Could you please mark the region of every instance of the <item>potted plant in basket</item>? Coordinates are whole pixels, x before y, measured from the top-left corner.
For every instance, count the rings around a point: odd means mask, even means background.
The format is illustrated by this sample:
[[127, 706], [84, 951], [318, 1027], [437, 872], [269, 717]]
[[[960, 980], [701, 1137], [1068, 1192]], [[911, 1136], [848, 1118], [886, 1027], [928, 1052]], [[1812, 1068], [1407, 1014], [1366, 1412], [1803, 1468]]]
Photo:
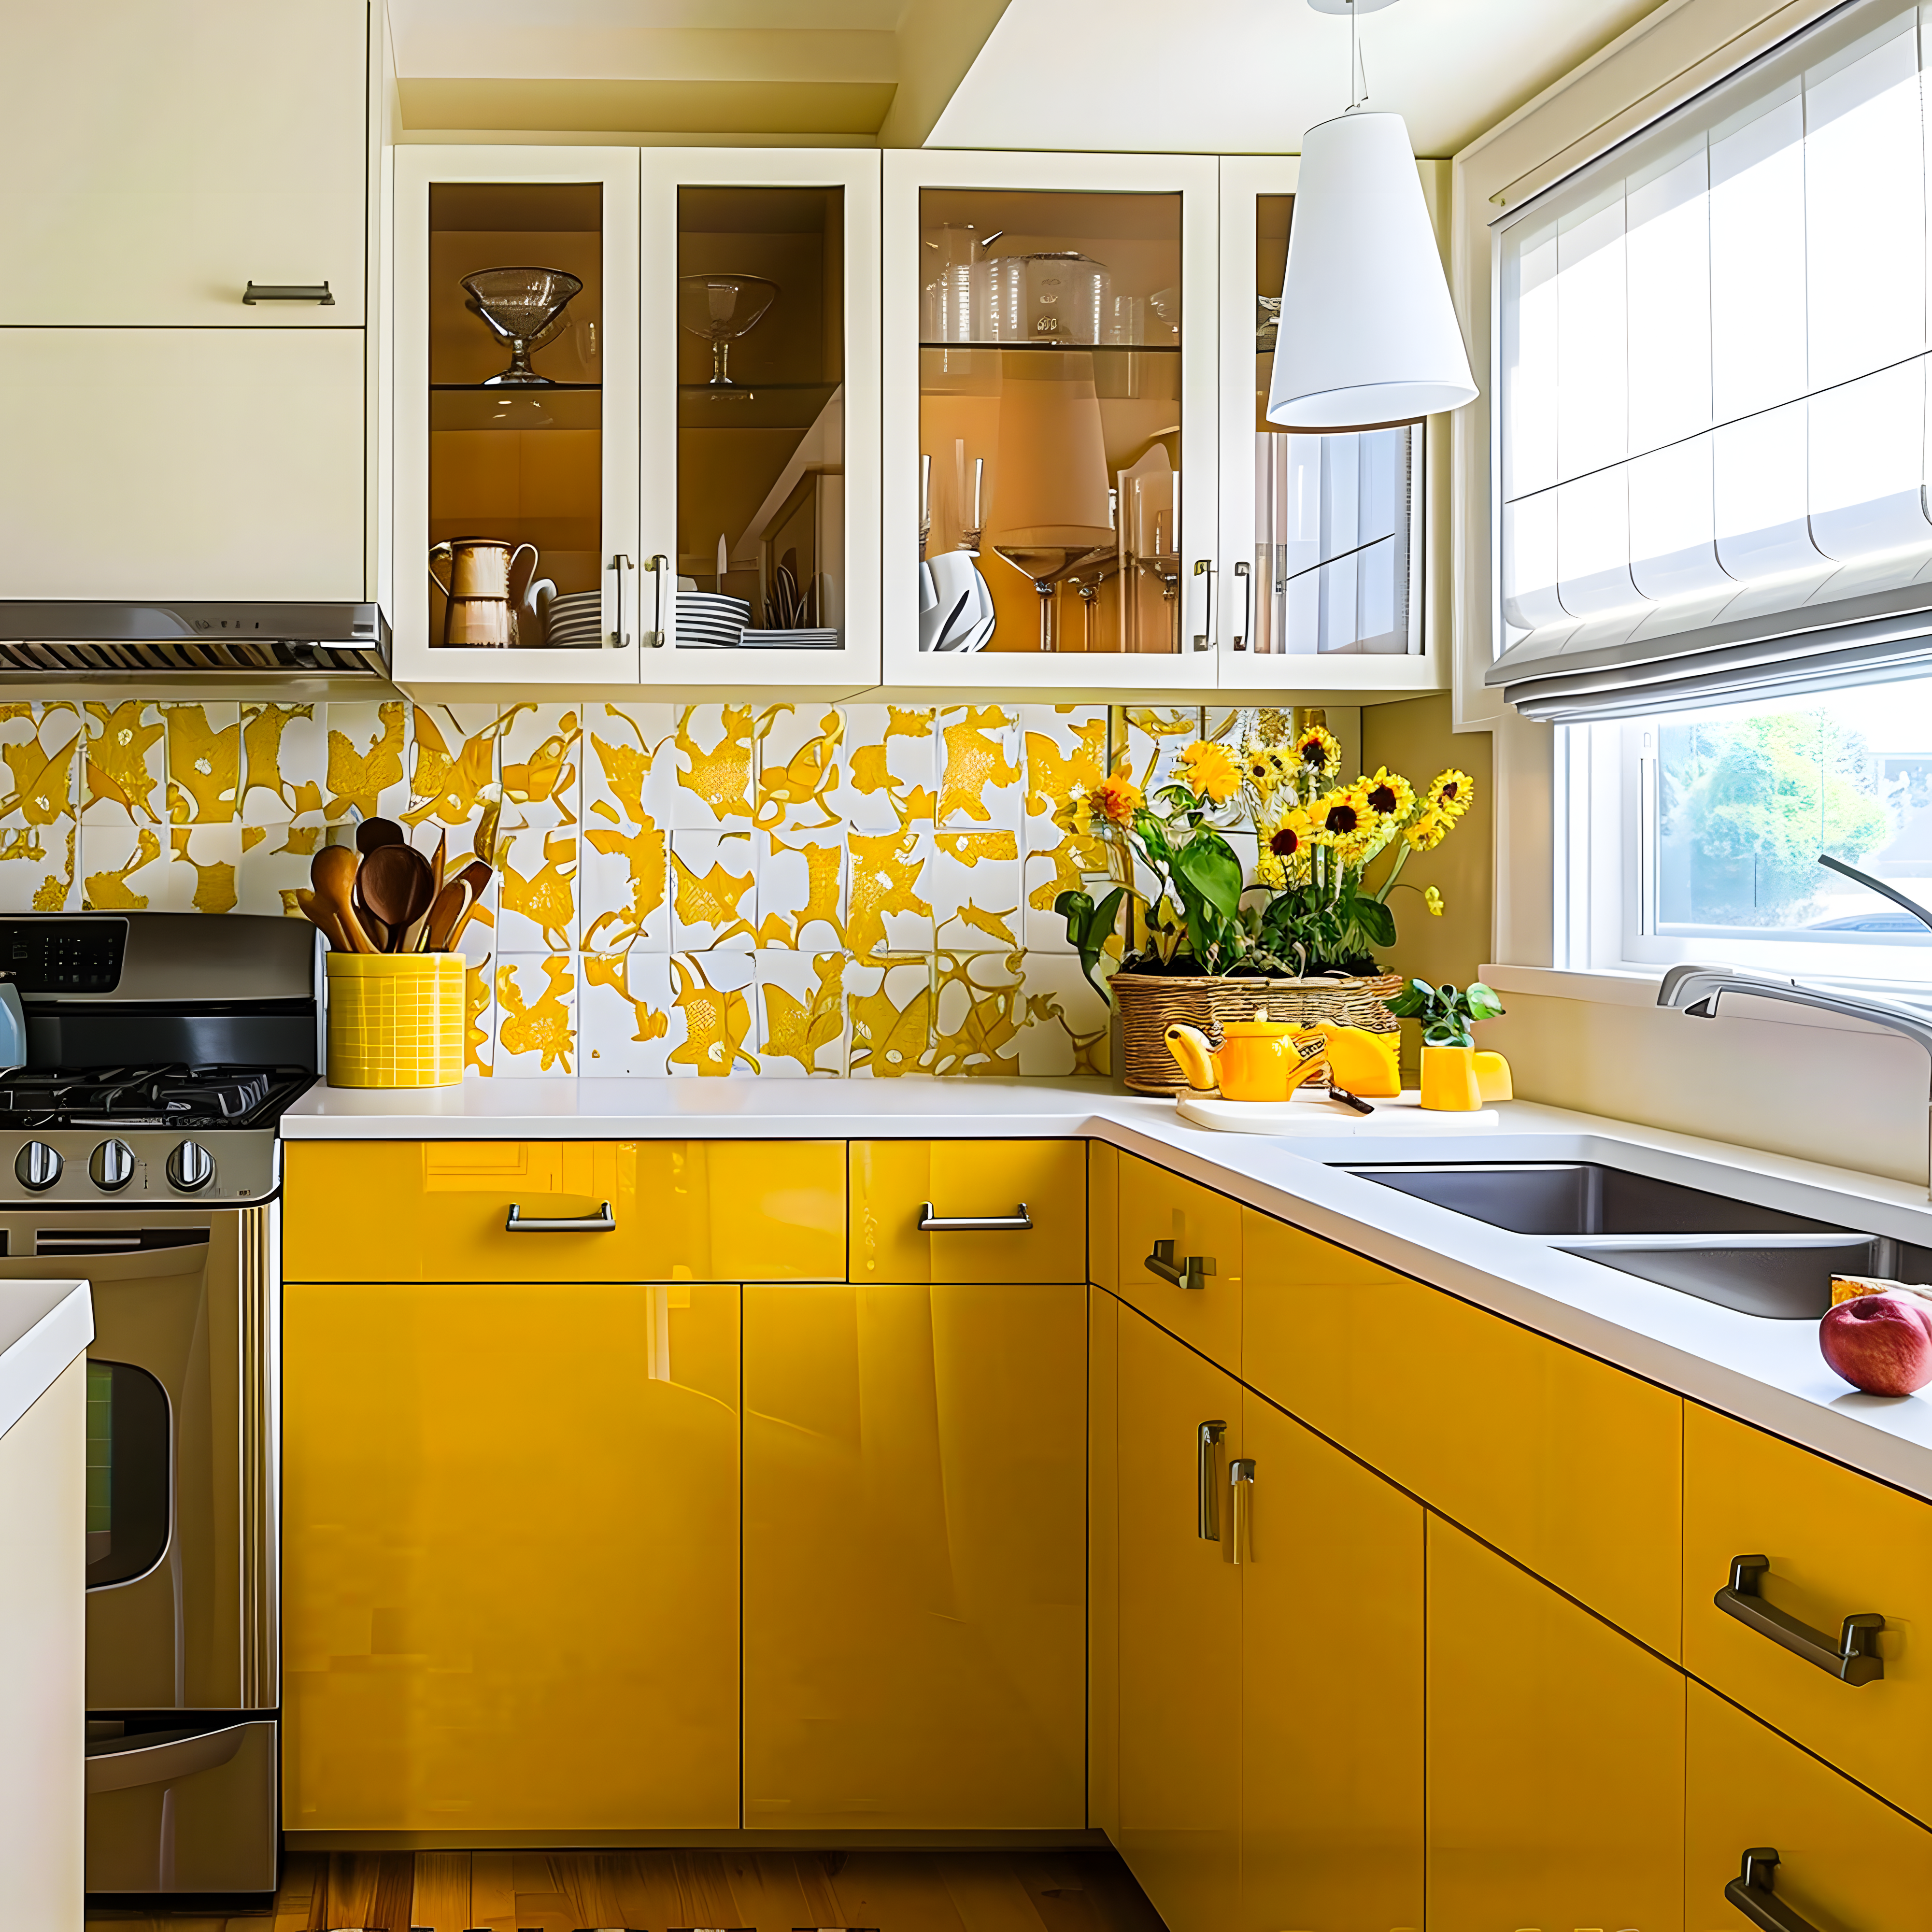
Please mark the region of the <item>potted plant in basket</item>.
[[[1375, 953], [1396, 940], [1391, 898], [1410, 856], [1438, 846], [1468, 810], [1474, 788], [1466, 772], [1446, 770], [1422, 790], [1388, 770], [1342, 783], [1340, 745], [1319, 722], [1280, 739], [1258, 735], [1237, 746], [1202, 739], [1183, 749], [1172, 776], [1147, 796], [1124, 770], [1089, 788], [1076, 787], [1056, 810], [1056, 821], [1103, 854], [1106, 871], [1054, 902], [1088, 976], [1122, 1013], [1126, 1084], [1141, 1091], [1174, 1092], [1182, 1082], [1162, 1038], [1167, 1023], [1178, 1018], [1202, 1027], [1266, 1010], [1272, 1018], [1306, 1023], [1322, 1018], [1386, 1032], [1396, 1026], [1384, 1002], [1403, 982], [1382, 972]], [[1252, 826], [1258, 843], [1251, 878], [1227, 834]], [[1117, 970], [1103, 983], [1099, 969], [1118, 934], [1125, 950]], [[1420, 893], [1431, 914], [1442, 909], [1432, 885]]]

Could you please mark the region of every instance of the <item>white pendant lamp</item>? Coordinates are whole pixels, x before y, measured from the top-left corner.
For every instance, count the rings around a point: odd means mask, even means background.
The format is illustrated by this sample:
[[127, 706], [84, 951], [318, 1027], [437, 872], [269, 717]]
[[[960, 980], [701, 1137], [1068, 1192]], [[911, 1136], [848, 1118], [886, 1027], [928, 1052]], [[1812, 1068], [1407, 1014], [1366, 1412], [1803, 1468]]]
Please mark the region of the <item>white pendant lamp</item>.
[[[1307, 130], [1303, 144], [1266, 417], [1280, 428], [1332, 433], [1406, 422], [1465, 406], [1478, 394], [1451, 302], [1406, 124], [1400, 114], [1351, 110]], [[1353, 15], [1390, 3], [1386, 0], [1310, 0], [1317, 11], [1350, 15], [1353, 94]]]

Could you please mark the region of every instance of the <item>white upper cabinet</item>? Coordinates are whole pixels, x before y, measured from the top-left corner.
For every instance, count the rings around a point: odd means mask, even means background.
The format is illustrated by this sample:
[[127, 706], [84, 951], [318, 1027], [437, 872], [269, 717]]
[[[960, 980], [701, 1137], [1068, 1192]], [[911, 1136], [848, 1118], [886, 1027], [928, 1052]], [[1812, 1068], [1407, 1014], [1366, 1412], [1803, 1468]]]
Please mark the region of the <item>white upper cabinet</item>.
[[[370, 14], [367, 0], [83, 0], [77, 6], [16, 2], [0, 10], [0, 72], [8, 77], [0, 125], [0, 252], [8, 269], [0, 287], [0, 326], [86, 325], [252, 328], [363, 326], [370, 242]], [[328, 291], [333, 301], [244, 302], [249, 285]]]
[[402, 146], [394, 154], [394, 672], [402, 684], [494, 698], [510, 687], [635, 691], [640, 663], [638, 155], [636, 148]]
[[1220, 408], [1218, 682], [1220, 690], [1266, 698], [1280, 694], [1351, 702], [1447, 687], [1447, 658], [1438, 664], [1425, 652], [1424, 424], [1405, 424], [1342, 434], [1296, 434], [1268, 424], [1264, 416], [1299, 162], [1292, 158], [1224, 158], [1220, 163]]
[[884, 680], [887, 686], [1032, 693], [1072, 700], [1110, 694], [1186, 695], [1216, 688], [1226, 603], [1216, 517], [1217, 164], [1210, 156], [890, 152], [884, 156]]
[[880, 160], [876, 150], [645, 149], [642, 154], [640, 341], [641, 430], [642, 682], [691, 694], [758, 688], [838, 696], [877, 684], [880, 664], [879, 274]]

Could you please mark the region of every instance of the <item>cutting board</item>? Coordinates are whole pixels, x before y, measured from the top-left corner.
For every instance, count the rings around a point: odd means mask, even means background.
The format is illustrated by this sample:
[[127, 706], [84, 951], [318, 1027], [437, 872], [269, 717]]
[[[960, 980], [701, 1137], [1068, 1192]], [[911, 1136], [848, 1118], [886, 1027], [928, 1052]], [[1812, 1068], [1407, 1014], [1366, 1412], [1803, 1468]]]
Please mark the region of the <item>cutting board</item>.
[[1406, 1090], [1399, 1098], [1376, 1100], [1373, 1114], [1361, 1114], [1323, 1094], [1300, 1095], [1282, 1103], [1230, 1102], [1216, 1095], [1184, 1094], [1177, 1100], [1177, 1116], [1192, 1125], [1220, 1131], [1278, 1136], [1308, 1135], [1362, 1136], [1457, 1133], [1496, 1129], [1501, 1117], [1493, 1107], [1469, 1112], [1423, 1111], [1418, 1090]]

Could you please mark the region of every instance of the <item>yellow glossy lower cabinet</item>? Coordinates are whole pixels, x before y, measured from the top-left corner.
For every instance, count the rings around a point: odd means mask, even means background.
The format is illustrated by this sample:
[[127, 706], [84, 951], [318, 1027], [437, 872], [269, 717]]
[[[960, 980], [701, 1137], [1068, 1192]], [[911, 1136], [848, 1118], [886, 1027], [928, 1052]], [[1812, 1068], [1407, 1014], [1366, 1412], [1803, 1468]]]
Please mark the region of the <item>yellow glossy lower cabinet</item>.
[[[1121, 1307], [1118, 1334], [1118, 1846], [1172, 1932], [1223, 1932], [1239, 1916], [1241, 1784], [1240, 1575], [1226, 1538], [1204, 1539], [1202, 1526], [1226, 1530], [1228, 1460], [1240, 1454], [1243, 1392], [1238, 1382], [1133, 1311]], [[1209, 1423], [1221, 1424], [1221, 1440], [1202, 1444], [1202, 1430]], [[1213, 1496], [1214, 1522], [1203, 1525], [1203, 1496]]]
[[746, 1288], [745, 1823], [753, 1828], [1080, 1828], [1085, 1825], [1085, 1286], [1082, 1283], [900, 1285], [752, 1286]]
[[1699, 1684], [1689, 1685], [1685, 1932], [1730, 1932], [1755, 1922], [1724, 1898], [1726, 1886], [1740, 1877], [1744, 1852], [1754, 1848], [1774, 1850], [1779, 1862], [1769, 1875], [1772, 1894], [1797, 1921], [1822, 1932], [1898, 1932], [1927, 1924], [1932, 1893], [1932, 1834]]
[[1428, 1520], [1427, 1921], [1429, 1932], [1569, 1932], [1580, 1927], [1674, 1932], [1683, 1927], [1685, 1680], [1677, 1671], [1504, 1558], [1432, 1514]]
[[644, 1827], [729, 1828], [739, 1823], [739, 1289], [735, 1286], [540, 1284], [289, 1284], [284, 1302], [284, 1824], [294, 1830], [544, 1831]]
[[1253, 1464], [1241, 1546], [1243, 1726], [1240, 1859], [1240, 1932], [1382, 1932], [1424, 1925], [1424, 1510], [1412, 1499], [1250, 1393], [1244, 1397], [1240, 1453]]

